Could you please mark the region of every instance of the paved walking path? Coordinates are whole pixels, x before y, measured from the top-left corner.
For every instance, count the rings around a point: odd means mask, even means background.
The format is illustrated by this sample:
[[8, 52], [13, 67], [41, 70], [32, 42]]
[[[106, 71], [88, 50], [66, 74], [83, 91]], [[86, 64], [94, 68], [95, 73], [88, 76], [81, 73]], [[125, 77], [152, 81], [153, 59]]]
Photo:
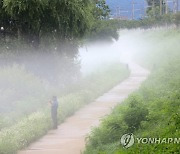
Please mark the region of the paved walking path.
[[60, 125], [57, 130], [53, 130], [49, 131], [47, 135], [46, 135], [36, 142], [32, 144], [25, 150], [18, 153], [19, 154], [80, 154], [83, 150], [85, 146], [85, 138], [90, 131], [92, 127], [99, 125], [100, 121], [99, 120], [104, 116], [111, 113], [113, 107], [122, 102], [126, 98], [127, 98], [129, 94], [138, 89], [142, 82], [145, 80], [149, 73], [148, 71], [137, 65], [132, 63], [128, 65], [131, 70], [130, 77], [99, 98], [93, 102], [87, 105], [75, 113], [72, 117], [68, 118], [65, 122]]

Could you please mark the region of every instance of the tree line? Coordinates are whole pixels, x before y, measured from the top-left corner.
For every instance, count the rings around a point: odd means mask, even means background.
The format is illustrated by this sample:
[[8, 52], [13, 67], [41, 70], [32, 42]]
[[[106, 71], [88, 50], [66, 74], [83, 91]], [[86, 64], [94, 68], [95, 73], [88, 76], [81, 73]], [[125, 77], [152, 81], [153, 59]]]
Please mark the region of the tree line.
[[[7, 45], [7, 40], [15, 40], [20, 43], [16, 46], [18, 48], [22, 42], [31, 47], [37, 49], [48, 44], [54, 46], [60, 46], [62, 51], [66, 43], [70, 44], [74, 49], [76, 39], [77, 40], [87, 36], [90, 40], [99, 39], [110, 38], [118, 39], [118, 29], [123, 28], [150, 27], [156, 25], [170, 23], [174, 23], [179, 26], [179, 15], [163, 14], [165, 15], [160, 16], [159, 8], [160, 6], [160, 0], [155, 0], [153, 5], [151, 0], [147, 0], [149, 6], [154, 5], [155, 10], [151, 7], [147, 8], [147, 13], [148, 17], [142, 20], [136, 21], [108, 20], [110, 10], [108, 6], [104, 0], [30, 0], [32, 1], [24, 0], [0, 0], [0, 34], [1, 36], [0, 43], [2, 47], [2, 42]], [[164, 0], [162, 0], [162, 9], [165, 9]], [[153, 11], [155, 11], [156, 15], [157, 16], [153, 16]]]
[[55, 41], [74, 40], [78, 38], [82, 38], [91, 28], [96, 21], [97, 20], [101, 20], [107, 17], [110, 11], [104, 0], [29, 0], [0, 0], [0, 23], [2, 39], [3, 38], [9, 35], [12, 39], [13, 37], [21, 41], [23, 41], [32, 46], [38, 48], [40, 44], [42, 37], [48, 36], [50, 41], [54, 40]]

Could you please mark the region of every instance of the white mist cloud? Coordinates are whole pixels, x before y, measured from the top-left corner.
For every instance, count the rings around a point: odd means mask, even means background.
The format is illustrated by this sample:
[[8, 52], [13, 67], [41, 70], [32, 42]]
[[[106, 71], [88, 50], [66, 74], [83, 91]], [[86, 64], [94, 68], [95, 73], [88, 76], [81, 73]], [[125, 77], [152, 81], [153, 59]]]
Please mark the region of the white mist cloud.
[[140, 36], [140, 33], [142, 37], [143, 30], [124, 30], [120, 32], [120, 36], [118, 41], [115, 41], [111, 44], [100, 44], [90, 45], [80, 48], [80, 56], [82, 67], [81, 71], [85, 74], [89, 73], [101, 67], [106, 64], [117, 62], [128, 63], [132, 62], [132, 58], [134, 54], [135, 54], [141, 50], [144, 50], [147, 45]]

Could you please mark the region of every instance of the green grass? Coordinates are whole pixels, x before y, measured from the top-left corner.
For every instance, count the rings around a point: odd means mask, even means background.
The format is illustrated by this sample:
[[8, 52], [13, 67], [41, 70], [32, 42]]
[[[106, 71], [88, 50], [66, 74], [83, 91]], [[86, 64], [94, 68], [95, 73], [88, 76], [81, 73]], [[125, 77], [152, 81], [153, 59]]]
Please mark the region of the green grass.
[[163, 154], [178, 153], [180, 152], [180, 148], [179, 144], [140, 144], [136, 143], [128, 149], [123, 148], [120, 143], [120, 139], [123, 134], [128, 133], [133, 133], [135, 137], [168, 138], [180, 138], [180, 66], [180, 46], [179, 42], [180, 34], [179, 30], [155, 30], [157, 31], [148, 32], [144, 33], [141, 37], [148, 41], [149, 45], [151, 44], [151, 48], [146, 50], [144, 48], [144, 52], [139, 53], [143, 57], [136, 57], [137, 61], [144, 66], [152, 70], [151, 74], [148, 78], [142, 85], [139, 90], [134, 93], [120, 105], [115, 108], [112, 114], [106, 117], [102, 120], [102, 124], [98, 127], [93, 129], [91, 134], [87, 139], [87, 144], [85, 154], [133, 154]]
[[26, 116], [33, 112], [35, 112], [38, 108], [42, 108], [43, 105], [45, 105], [47, 97], [51, 95], [46, 89], [41, 79], [26, 70], [23, 66], [17, 65], [12, 65], [14, 66], [1, 67], [0, 70], [0, 94], [1, 92], [0, 99], [0, 129], [7, 127], [14, 124], [15, 123], [22, 117]]
[[[59, 95], [59, 106], [58, 119], [59, 123], [64, 122], [65, 118], [73, 114], [80, 108], [86, 104], [94, 100], [99, 96], [110, 89], [118, 83], [128, 77], [129, 72], [124, 65], [120, 64], [116, 64], [109, 66], [98, 72], [96, 72], [88, 76], [74, 86], [72, 92], [63, 96]], [[50, 108], [46, 107], [42, 109], [29, 115], [25, 116], [15, 124], [10, 127], [3, 128], [0, 132], [0, 154], [13, 154], [17, 152], [17, 150], [21, 149], [27, 146], [32, 142], [36, 140], [42, 136], [47, 133], [47, 132], [51, 127]]]

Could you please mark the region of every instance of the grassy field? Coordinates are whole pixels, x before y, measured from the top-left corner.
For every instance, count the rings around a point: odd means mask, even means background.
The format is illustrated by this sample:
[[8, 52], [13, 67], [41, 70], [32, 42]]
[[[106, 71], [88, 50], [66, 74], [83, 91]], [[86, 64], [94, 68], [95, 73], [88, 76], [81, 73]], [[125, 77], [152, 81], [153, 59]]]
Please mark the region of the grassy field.
[[17, 122], [20, 118], [26, 116], [40, 108], [44, 107], [44, 106], [47, 101], [48, 96], [50, 97], [51, 93], [45, 87], [41, 79], [26, 70], [26, 69], [19, 65], [12, 65], [14, 66], [1, 67], [0, 70], [0, 94], [1, 92], [0, 99], [0, 129], [11, 126], [12, 125]]
[[[1, 119], [0, 144], [0, 154], [13, 154], [17, 152], [17, 150], [21, 149], [27, 146], [32, 142], [36, 140], [46, 133], [51, 127], [50, 107], [48, 107], [48, 97], [54, 92], [48, 93], [41, 82], [38, 78], [19, 66], [14, 66], [10, 68], [4, 68], [0, 70], [1, 78], [0, 79], [1, 84], [6, 83], [10, 84], [5, 84], [7, 89], [4, 93], [5, 99], [13, 97], [16, 101], [12, 104], [4, 105], [8, 110], [8, 106], [11, 108], [15, 107], [17, 108], [6, 113], [6, 115], [9, 115], [9, 122], [13, 114], [16, 117], [20, 116], [22, 118], [17, 118], [17, 120], [12, 120], [11, 124], [7, 124], [6, 118], [4, 117], [5, 113], [1, 115]], [[76, 84], [72, 86], [70, 92], [65, 92], [65, 95], [60, 94], [58, 97], [59, 102], [59, 106], [58, 119], [59, 123], [63, 122], [67, 117], [73, 114], [80, 108], [86, 104], [94, 100], [99, 96], [110, 89], [115, 85], [123, 80], [128, 77], [129, 73], [125, 65], [121, 64], [114, 64], [102, 69], [101, 71], [97, 71], [87, 76]], [[15, 98], [16, 92], [23, 92], [25, 97], [19, 103], [17, 95]], [[12, 89], [12, 91], [10, 92], [7, 91]], [[14, 89], [10, 86], [13, 85]], [[8, 101], [11, 102], [11, 100]]]
[[121, 154], [125, 153], [132, 154], [146, 154], [150, 153], [155, 154], [163, 154], [178, 153], [180, 152], [180, 148], [179, 144], [168, 143], [156, 144], [146, 144], [138, 143], [135, 139], [135, 144], [126, 150], [120, 143], [121, 136], [127, 133], [133, 133], [136, 138], [179, 138], [180, 136], [180, 65], [180, 46], [179, 42], [180, 38], [180, 31], [176, 29], [170, 29], [168, 30], [153, 30], [144, 32], [138, 35], [142, 38], [143, 41], [148, 45], [141, 50], [136, 58], [136, 61], [145, 67], [151, 69], [151, 74], [147, 80], [143, 84], [138, 91], [135, 92], [120, 105], [119, 105], [114, 109], [112, 114], [104, 118], [100, 127], [94, 128], [87, 140], [85, 154]]

